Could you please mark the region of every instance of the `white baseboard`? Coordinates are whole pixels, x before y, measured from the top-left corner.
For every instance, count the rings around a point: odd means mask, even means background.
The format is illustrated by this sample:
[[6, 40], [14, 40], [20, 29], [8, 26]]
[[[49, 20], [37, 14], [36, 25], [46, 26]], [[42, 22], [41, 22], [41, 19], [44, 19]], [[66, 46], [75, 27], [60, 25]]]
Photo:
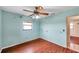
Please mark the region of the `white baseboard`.
[[[41, 38], [46, 40], [50, 42], [51, 42], [53, 41], [50, 41], [50, 40], [43, 37], [39, 37], [31, 39], [30, 39], [26, 41], [15, 44], [14, 44], [4, 47], [3, 46], [1, 50], [7, 48], [18, 45], [29, 41], [32, 40], [39, 38]], [[54, 43], [63, 47], [65, 46], [63, 46], [62, 45], [55, 43], [57, 42], [53, 42]], [[65, 48], [66, 48], [67, 47], [65, 47]]]
[[54, 42], [49, 39], [42, 37], [41, 38], [53, 43], [63, 47], [66, 48], [68, 48], [60, 44], [58, 44], [55, 42]]
[[15, 44], [14, 44], [4, 47], [3, 46], [1, 50], [7, 48], [18, 45], [29, 41], [32, 40], [39, 38], [39, 37], [31, 39], [30, 39], [26, 41]]
[[2, 50], [3, 49], [0, 49], [0, 54]]

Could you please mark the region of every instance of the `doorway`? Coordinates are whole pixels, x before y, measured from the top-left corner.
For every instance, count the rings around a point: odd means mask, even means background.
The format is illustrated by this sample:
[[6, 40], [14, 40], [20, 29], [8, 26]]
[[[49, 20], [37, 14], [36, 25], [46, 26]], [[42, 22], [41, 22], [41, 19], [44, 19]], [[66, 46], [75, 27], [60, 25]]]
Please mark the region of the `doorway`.
[[66, 21], [67, 27], [67, 48], [74, 50], [79, 52], [79, 16], [68, 16], [67, 19], [67, 23]]

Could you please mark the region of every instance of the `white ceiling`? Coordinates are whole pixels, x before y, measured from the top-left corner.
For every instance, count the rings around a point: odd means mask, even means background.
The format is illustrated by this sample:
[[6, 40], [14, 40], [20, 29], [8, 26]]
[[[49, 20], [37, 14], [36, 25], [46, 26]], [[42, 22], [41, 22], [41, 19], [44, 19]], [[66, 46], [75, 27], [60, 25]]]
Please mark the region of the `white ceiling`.
[[[22, 15], [26, 15], [27, 16], [32, 14], [33, 13], [23, 11], [23, 9], [32, 10], [33, 11], [35, 6], [0, 6], [0, 9], [10, 12], [17, 13]], [[72, 7], [74, 6], [43, 6], [46, 11], [50, 13], [56, 13], [60, 12], [74, 8], [78, 8], [76, 6]]]

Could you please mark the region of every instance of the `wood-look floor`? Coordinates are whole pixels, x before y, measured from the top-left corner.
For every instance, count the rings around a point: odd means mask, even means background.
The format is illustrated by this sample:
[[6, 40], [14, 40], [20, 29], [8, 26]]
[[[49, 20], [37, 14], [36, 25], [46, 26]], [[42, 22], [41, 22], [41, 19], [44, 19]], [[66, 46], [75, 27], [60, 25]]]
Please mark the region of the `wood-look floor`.
[[70, 49], [74, 50], [79, 52], [79, 37], [71, 36], [70, 39]]
[[31, 40], [33, 41], [26, 42], [22, 44], [18, 45], [8, 48], [2, 50], [2, 53], [77, 53], [77, 52], [63, 47], [50, 42], [40, 38], [39, 39]]
[[77, 44], [79, 45], [79, 37], [71, 36], [70, 38], [72, 43]]

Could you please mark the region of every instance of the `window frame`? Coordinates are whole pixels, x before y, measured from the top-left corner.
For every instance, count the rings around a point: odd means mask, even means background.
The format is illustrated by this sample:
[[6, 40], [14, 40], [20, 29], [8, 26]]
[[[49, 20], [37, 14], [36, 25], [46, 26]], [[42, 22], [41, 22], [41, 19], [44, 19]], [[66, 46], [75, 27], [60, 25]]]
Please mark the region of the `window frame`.
[[[22, 24], [23, 25], [22, 28], [24, 31], [28, 30], [32, 30], [32, 24], [33, 25], [31, 21], [30, 22], [26, 21], [23, 21]], [[30, 26], [31, 28], [25, 29], [24, 26]]]

